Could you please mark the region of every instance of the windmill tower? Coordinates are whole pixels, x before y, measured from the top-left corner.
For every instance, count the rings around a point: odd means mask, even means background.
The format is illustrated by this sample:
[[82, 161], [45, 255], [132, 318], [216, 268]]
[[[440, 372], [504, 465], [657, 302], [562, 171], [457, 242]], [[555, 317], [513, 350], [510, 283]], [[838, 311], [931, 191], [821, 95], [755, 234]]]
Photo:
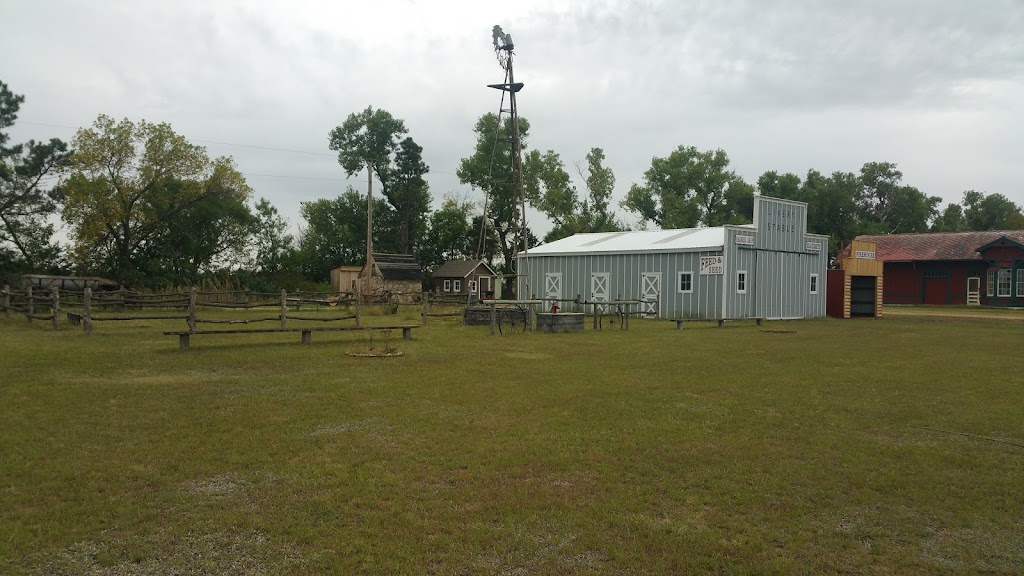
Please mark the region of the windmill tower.
[[[512, 128], [512, 159], [519, 196], [519, 215], [518, 230], [521, 240], [522, 258], [517, 261], [517, 268], [522, 263], [522, 270], [516, 269], [516, 276], [524, 278], [524, 293], [516, 296], [521, 299], [530, 295], [527, 254], [529, 246], [526, 222], [525, 193], [523, 176], [522, 149], [519, 128], [519, 119], [516, 95], [525, 85], [521, 82], [515, 82], [513, 66], [514, 44], [511, 35], [504, 33], [500, 26], [495, 25], [492, 30], [494, 50], [499, 64], [505, 72], [504, 82], [499, 84], [489, 84], [488, 87], [502, 91], [502, 100], [499, 109], [497, 133], [501, 131], [501, 122], [502, 114], [508, 114]], [[482, 256], [485, 236], [486, 220], [481, 227], [479, 252]], [[506, 94], [509, 101], [508, 109], [504, 106]], [[484, 212], [486, 216], [486, 199]]]

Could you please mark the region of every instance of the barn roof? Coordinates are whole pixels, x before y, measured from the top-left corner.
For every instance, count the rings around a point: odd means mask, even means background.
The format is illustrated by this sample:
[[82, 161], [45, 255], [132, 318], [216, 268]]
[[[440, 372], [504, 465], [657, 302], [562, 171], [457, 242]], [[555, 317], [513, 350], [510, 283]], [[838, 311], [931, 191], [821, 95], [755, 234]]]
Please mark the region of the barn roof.
[[423, 275], [419, 263], [414, 255], [404, 254], [396, 254], [374, 253], [372, 257], [383, 278], [387, 280], [423, 280]]
[[722, 226], [712, 228], [699, 228], [641, 231], [586, 233], [578, 234], [529, 249], [529, 255], [655, 252], [718, 250], [723, 248], [725, 240], [725, 230]]
[[437, 278], [464, 278], [470, 274], [482, 264], [487, 268], [491, 275], [494, 275], [494, 271], [482, 260], [449, 260], [440, 267], [435, 272], [433, 276]]
[[1024, 230], [998, 230], [994, 231], [981, 231], [938, 233], [921, 233], [859, 236], [855, 239], [876, 242], [876, 259], [886, 261], [924, 261], [947, 260], [978, 260], [982, 258], [977, 250], [1004, 237], [1018, 244], [1024, 244]]

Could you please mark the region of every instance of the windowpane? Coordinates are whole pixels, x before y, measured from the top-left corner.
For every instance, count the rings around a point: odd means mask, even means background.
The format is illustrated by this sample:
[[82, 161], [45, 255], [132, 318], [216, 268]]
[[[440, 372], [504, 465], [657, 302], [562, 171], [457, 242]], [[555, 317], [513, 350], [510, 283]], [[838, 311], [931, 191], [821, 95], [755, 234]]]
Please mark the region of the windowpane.
[[444, 291], [446, 292], [450, 292], [451, 290], [451, 280], [444, 280]]
[[692, 284], [693, 276], [692, 272], [679, 272], [679, 292], [684, 293], [692, 293]]
[[1024, 296], [1024, 268], [1022, 268], [1017, 270], [1017, 279], [1016, 296], [1020, 297]]
[[986, 296], [991, 297], [994, 295], [995, 279], [995, 275], [994, 270], [988, 270], [986, 280]]
[[818, 274], [810, 274], [810, 294], [818, 294], [818, 278], [819, 278]]
[[747, 271], [737, 271], [737, 293], [746, 293], [746, 285]]
[[998, 272], [998, 297], [1009, 297], [1011, 289], [1011, 269], [1000, 269]]
[[461, 284], [460, 280], [454, 280], [453, 283], [453, 291], [458, 293], [461, 289]]

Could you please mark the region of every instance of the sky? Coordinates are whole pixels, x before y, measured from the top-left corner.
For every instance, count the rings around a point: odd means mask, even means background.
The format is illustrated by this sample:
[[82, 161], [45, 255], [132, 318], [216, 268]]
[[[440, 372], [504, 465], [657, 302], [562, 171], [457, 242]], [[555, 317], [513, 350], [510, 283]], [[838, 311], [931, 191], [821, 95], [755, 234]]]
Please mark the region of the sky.
[[[0, 80], [25, 98], [11, 141], [57, 137], [70, 141], [76, 128], [91, 125], [99, 115], [166, 123], [213, 156], [232, 155], [257, 197], [267, 197], [297, 230], [301, 227], [300, 203], [338, 196], [349, 184], [365, 192], [365, 174], [347, 178], [328, 146], [328, 132], [352, 113], [373, 105], [404, 120], [411, 136], [423, 147], [435, 207], [448, 195], [478, 203], [484, 194], [458, 182], [459, 160], [473, 153], [475, 120], [499, 108], [500, 93], [485, 86], [504, 80], [493, 51], [491, 29], [496, 23], [515, 39], [515, 79], [526, 84], [518, 99], [520, 115], [532, 123], [528, 148], [559, 152], [571, 173], [592, 147], [602, 147], [616, 176], [615, 207], [656, 157], [664, 157], [680, 145], [727, 151], [732, 169], [752, 184], [762, 172], [856, 171], [868, 161], [896, 162], [908, 184], [953, 203], [968, 189], [1001, 194], [1024, 206], [1024, 0], [819, 0], [643, 0], [486, 2], [478, 0], [274, 1], [0, 1]], [[551, 225], [534, 212], [528, 224], [542, 235]], [[622, 219], [635, 226], [637, 218], [619, 209]]]

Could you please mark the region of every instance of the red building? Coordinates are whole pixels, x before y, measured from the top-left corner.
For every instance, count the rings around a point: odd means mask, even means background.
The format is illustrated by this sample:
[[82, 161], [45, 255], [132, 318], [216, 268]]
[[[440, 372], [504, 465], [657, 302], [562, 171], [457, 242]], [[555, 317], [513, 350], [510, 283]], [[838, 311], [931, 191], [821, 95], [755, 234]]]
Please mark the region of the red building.
[[993, 306], [1024, 306], [1024, 230], [1003, 231], [903, 234], [860, 236], [856, 239], [875, 242], [877, 246], [876, 258], [884, 262], [884, 289], [883, 298], [885, 304], [979, 304]]

